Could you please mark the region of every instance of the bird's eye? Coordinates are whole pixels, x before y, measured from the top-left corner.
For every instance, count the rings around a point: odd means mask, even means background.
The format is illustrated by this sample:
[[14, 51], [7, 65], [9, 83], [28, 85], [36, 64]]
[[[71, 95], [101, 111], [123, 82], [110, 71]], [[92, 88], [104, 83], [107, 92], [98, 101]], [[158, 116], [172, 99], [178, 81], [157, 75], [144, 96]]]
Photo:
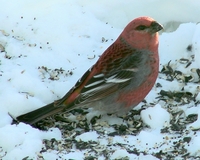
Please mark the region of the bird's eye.
[[141, 26], [136, 27], [136, 30], [145, 30], [147, 27], [143, 25], [139, 25]]

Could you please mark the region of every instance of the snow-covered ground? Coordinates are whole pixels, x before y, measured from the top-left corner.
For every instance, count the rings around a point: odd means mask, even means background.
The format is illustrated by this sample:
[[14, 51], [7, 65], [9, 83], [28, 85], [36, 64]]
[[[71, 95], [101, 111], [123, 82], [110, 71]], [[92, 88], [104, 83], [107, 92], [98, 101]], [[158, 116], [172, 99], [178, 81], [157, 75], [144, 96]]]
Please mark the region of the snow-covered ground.
[[[37, 159], [51, 160], [56, 159], [75, 159], [79, 160], [86, 159], [152, 159], [152, 160], [169, 158], [181, 159], [188, 158], [192, 159], [200, 156], [200, 82], [200, 22], [200, 0], [170, 0], [166, 1], [154, 0], [142, 0], [138, 1], [128, 0], [109, 0], [84, 1], [78, 0], [17, 0], [0, 0], [1, 4], [0, 17], [0, 115], [0, 159], [6, 160]], [[136, 115], [134, 110], [123, 117], [118, 117], [114, 115], [105, 115], [99, 116], [100, 112], [88, 109], [84, 116], [77, 113], [66, 113], [68, 124], [78, 125], [71, 130], [56, 128], [50, 128], [45, 132], [22, 123], [12, 125], [12, 120], [9, 115], [10, 114], [14, 117], [35, 109], [62, 97], [75, 83], [89, 67], [93, 65], [106, 48], [116, 39], [126, 25], [133, 19], [140, 16], [150, 16], [166, 27], [160, 34], [160, 44], [159, 48], [160, 60], [160, 72], [155, 86], [146, 98], [146, 102], [141, 102], [135, 109], [145, 108]], [[81, 128], [79, 123], [86, 119], [89, 130]], [[92, 121], [96, 115], [96, 121]]]

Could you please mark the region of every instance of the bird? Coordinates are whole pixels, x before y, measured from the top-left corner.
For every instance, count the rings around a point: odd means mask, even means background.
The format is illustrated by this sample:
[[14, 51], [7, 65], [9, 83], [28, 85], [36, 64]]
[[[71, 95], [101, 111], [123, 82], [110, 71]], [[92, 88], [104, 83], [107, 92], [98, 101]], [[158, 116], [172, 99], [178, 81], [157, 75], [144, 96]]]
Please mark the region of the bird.
[[15, 119], [19, 122], [23, 122], [31, 125], [45, 118], [56, 114], [70, 111], [79, 108], [93, 108], [104, 111], [107, 113], [118, 114], [124, 114], [139, 104], [143, 100], [153, 87], [157, 78], [159, 70], [159, 56], [158, 52], [159, 40], [159, 31], [163, 29], [163, 26], [152, 18], [147, 16], [143, 16], [134, 19], [127, 25], [117, 39], [106, 49], [93, 66], [86, 71], [83, 75], [75, 84], [62, 98], [33, 111], [20, 115]]

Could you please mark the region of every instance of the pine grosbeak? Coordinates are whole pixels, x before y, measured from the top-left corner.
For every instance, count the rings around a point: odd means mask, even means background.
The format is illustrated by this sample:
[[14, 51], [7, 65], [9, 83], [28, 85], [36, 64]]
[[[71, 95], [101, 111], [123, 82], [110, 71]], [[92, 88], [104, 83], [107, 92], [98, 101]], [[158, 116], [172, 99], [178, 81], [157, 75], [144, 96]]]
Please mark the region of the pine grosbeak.
[[17, 117], [17, 120], [25, 123], [32, 124], [37, 122], [42, 119], [60, 112], [70, 111], [70, 110], [81, 107], [93, 107], [107, 112], [108, 113], [123, 113], [128, 111], [142, 101], [152, 88], [156, 80], [158, 73], [159, 65], [158, 46], [159, 42], [158, 38], [159, 36], [157, 32], [161, 30], [163, 27], [153, 19], [149, 17], [139, 17], [130, 22], [112, 45], [108, 47], [95, 64], [86, 72], [63, 98], [36, 110]]

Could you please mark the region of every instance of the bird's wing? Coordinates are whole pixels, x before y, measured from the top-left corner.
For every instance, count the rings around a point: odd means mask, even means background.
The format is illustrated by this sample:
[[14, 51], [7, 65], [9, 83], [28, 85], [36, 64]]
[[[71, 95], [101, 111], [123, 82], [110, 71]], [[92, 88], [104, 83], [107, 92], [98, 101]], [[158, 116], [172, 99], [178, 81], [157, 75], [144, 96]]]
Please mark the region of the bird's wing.
[[[125, 87], [129, 85], [131, 82], [131, 87], [134, 88], [138, 87], [141, 83], [143, 83], [146, 78], [149, 74], [150, 73], [150, 69], [147, 64], [148, 58], [149, 56], [143, 55], [145, 54], [149, 54], [145, 52], [147, 51], [140, 51], [132, 50], [132, 53], [127, 56], [123, 58], [120, 57], [118, 58], [115, 57], [113, 62], [108, 62], [109, 65], [103, 73], [100, 73], [93, 76], [86, 84], [81, 90], [79, 95], [76, 99], [74, 103], [76, 105], [89, 103], [103, 99], [116, 92], [121, 90]], [[91, 73], [90, 72], [89, 69], [85, 74], [80, 80], [80, 82]]]

